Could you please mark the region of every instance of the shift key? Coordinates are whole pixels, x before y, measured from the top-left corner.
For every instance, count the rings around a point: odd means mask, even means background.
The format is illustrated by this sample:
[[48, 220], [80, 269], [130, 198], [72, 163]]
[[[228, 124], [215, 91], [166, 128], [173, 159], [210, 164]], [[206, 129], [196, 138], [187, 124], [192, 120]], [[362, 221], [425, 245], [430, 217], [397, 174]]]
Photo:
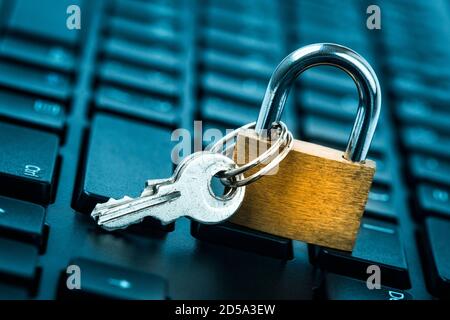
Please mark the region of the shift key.
[[42, 204], [47, 204], [51, 202], [54, 192], [55, 186], [59, 139], [56, 135], [36, 130], [0, 122], [0, 194]]

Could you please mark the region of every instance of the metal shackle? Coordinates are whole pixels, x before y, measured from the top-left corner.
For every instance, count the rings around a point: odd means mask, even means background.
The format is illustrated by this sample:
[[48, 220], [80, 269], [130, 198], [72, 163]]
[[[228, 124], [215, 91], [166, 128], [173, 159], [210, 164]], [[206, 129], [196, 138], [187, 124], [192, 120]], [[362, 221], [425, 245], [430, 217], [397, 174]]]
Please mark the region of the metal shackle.
[[375, 72], [366, 60], [351, 49], [340, 45], [329, 43], [318, 43], [309, 45], [298, 49], [289, 54], [277, 67], [272, 75], [267, 88], [265, 94], [255, 128], [259, 135], [264, 129], [269, 130], [274, 123], [279, 122], [291, 87], [299, 75], [304, 71], [314, 66], [325, 65], [333, 66], [343, 70], [354, 80], [359, 94], [359, 103], [354, 124], [350, 135], [344, 155], [345, 159], [355, 162], [365, 161], [376, 128], [381, 108], [381, 93], [379, 83]]

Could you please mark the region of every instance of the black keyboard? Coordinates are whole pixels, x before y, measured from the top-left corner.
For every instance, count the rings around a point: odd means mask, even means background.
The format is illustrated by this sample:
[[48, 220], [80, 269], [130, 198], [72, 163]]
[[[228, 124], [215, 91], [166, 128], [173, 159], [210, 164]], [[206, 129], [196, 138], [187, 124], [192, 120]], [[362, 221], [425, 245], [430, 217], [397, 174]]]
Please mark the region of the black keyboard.
[[[73, 299], [84, 298], [155, 299], [433, 299], [450, 297], [450, 97], [450, 1], [377, 1], [381, 11], [381, 30], [366, 28], [368, 0], [341, 1], [137, 0], [0, 0], [0, 299]], [[320, 42], [334, 42], [353, 48], [370, 62], [379, 77], [383, 94], [382, 112], [369, 157], [377, 161], [377, 171], [354, 251], [349, 253], [293, 241], [230, 224], [204, 225], [182, 218], [166, 227], [151, 219], [122, 231], [109, 233], [99, 229], [88, 215], [95, 205], [111, 197], [138, 196], [146, 180], [169, 177], [174, 168], [170, 158], [174, 143], [170, 137], [176, 127], [194, 131], [194, 120], [203, 120], [203, 128], [232, 129], [255, 120], [271, 73], [284, 56], [300, 46]], [[352, 80], [342, 72], [325, 66], [306, 71], [297, 82], [285, 108], [284, 119], [296, 138], [340, 149], [345, 147], [357, 106], [357, 92]], [[81, 8], [81, 30], [68, 30], [66, 8], [75, 3]], [[381, 270], [381, 289], [367, 290], [367, 267], [376, 264]], [[82, 268], [83, 290], [68, 290], [70, 265]]]

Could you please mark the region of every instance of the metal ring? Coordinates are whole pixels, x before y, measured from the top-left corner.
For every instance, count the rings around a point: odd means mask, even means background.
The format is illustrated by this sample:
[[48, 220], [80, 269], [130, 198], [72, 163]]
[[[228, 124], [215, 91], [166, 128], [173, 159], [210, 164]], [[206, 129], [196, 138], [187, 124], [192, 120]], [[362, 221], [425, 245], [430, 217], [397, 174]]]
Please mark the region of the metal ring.
[[285, 124], [281, 122], [280, 126], [282, 130], [274, 144], [272, 144], [270, 148], [265, 151], [257, 157], [244, 165], [238, 167], [234, 169], [227, 170], [227, 171], [220, 174], [220, 177], [225, 178], [229, 178], [243, 173], [253, 168], [262, 163], [263, 163], [273, 155], [275, 151], [279, 149], [287, 141], [289, 132]]
[[287, 137], [286, 145], [280, 153], [267, 165], [257, 172], [248, 177], [243, 179], [238, 180], [234, 179], [231, 183], [229, 178], [222, 178], [221, 181], [226, 186], [234, 188], [245, 186], [256, 181], [276, 167], [288, 154], [292, 148], [294, 139], [290, 131], [289, 130]]
[[[244, 186], [257, 180], [270, 171], [284, 159], [293, 146], [293, 136], [284, 123], [280, 121], [279, 123], [274, 124], [274, 127], [279, 126], [281, 131], [276, 141], [264, 152], [256, 158], [244, 165], [236, 168], [228, 170], [218, 175], [224, 185], [235, 188]], [[223, 150], [223, 145], [229, 141], [237, 138], [238, 134], [245, 130], [249, 129], [255, 126], [256, 122], [253, 122], [238, 128], [216, 142], [213, 146], [207, 150], [211, 152], [220, 152], [226, 154], [227, 151], [235, 146], [235, 142], [230, 146]], [[259, 165], [274, 155], [279, 151], [279, 148], [284, 146], [283, 150], [267, 165], [257, 172], [246, 178], [236, 180], [235, 177], [240, 176], [245, 172]]]

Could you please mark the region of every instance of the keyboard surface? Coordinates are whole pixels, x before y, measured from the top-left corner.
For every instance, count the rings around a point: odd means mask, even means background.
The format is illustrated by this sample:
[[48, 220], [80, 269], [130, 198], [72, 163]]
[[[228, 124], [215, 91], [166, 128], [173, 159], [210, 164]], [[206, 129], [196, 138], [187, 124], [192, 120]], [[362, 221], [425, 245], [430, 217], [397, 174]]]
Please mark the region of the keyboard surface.
[[[381, 30], [371, 30], [366, 27], [368, 1], [240, 0], [39, 0], [0, 0], [0, 299], [61, 299], [80, 298], [169, 299], [356, 299], [371, 300], [434, 299], [450, 297], [450, 131], [450, 2], [445, 0], [425, 1], [378, 1], [381, 12]], [[146, 180], [169, 177], [174, 168], [170, 156], [176, 141], [171, 141], [172, 132], [178, 128], [202, 132], [213, 127], [223, 132], [256, 120], [271, 73], [284, 56], [303, 45], [319, 42], [333, 42], [348, 46], [364, 56], [378, 74], [383, 94], [382, 112], [369, 157], [377, 161], [377, 170], [354, 251], [346, 253], [261, 233], [231, 224], [205, 225], [183, 218], [166, 226], [150, 219], [128, 229], [111, 233], [98, 229], [89, 215], [95, 204], [111, 197], [139, 196]], [[296, 138], [344, 150], [358, 104], [355, 84], [345, 73], [328, 67], [315, 67], [301, 75], [291, 93], [282, 117]], [[85, 274], [85, 290], [67, 290], [68, 266], [79, 266]], [[366, 289], [367, 266], [380, 266], [382, 289], [373, 291]], [[66, 7], [77, 4], [81, 9], [81, 30], [68, 30]], [[194, 128], [194, 120], [202, 120], [202, 129]]]

